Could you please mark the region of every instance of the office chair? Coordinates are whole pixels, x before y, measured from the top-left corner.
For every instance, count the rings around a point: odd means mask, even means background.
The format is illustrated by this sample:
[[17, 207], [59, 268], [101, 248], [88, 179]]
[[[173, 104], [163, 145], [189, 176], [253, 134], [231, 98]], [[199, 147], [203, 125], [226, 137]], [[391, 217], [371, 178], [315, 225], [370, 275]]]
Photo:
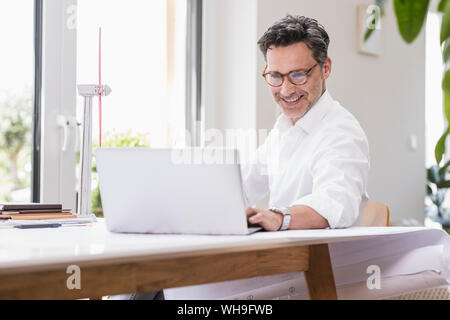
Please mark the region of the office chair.
[[386, 205], [379, 202], [369, 201], [363, 210], [362, 217], [362, 226], [389, 226], [389, 207]]

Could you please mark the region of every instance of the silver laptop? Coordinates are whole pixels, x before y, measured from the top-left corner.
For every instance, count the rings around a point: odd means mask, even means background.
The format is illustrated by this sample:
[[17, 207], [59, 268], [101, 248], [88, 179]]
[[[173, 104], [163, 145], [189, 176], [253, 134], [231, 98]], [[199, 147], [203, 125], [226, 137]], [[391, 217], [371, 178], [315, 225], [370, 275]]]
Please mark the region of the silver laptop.
[[239, 163], [238, 151], [230, 149], [193, 148], [181, 149], [119, 148], [100, 148], [95, 150], [96, 161], [103, 211], [107, 229], [112, 232], [182, 234], [241, 235], [249, 234], [262, 229], [258, 227], [248, 227], [245, 211], [248, 205], [244, 194]]

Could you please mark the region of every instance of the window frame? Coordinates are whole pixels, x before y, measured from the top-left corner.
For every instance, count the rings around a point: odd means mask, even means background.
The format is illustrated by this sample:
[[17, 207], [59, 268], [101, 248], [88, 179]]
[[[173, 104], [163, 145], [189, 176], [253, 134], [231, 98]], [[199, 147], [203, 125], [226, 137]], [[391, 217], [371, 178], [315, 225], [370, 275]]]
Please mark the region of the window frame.
[[30, 193], [31, 202], [40, 202], [40, 182], [41, 172], [40, 168], [41, 146], [41, 100], [42, 78], [42, 38], [43, 16], [43, 0], [34, 0], [34, 57], [34, 78], [32, 104], [33, 105], [32, 128], [32, 144], [31, 161], [32, 165], [31, 176], [31, 195]]
[[77, 153], [74, 149], [75, 130], [70, 130], [70, 139], [67, 151], [62, 151], [63, 139], [63, 130], [57, 125], [57, 118], [61, 115], [68, 119], [76, 119], [76, 40], [77, 28], [69, 25], [74, 17], [76, 22], [77, 0], [47, 0], [42, 2], [42, 64], [41, 102], [40, 117], [40, 155], [39, 202], [48, 203], [62, 203], [63, 207], [76, 211], [76, 157]]
[[186, 129], [190, 134], [190, 142], [192, 146], [202, 146], [201, 136], [204, 129], [202, 95], [202, 51], [203, 29], [203, 0], [188, 0], [187, 7], [187, 28], [186, 51]]

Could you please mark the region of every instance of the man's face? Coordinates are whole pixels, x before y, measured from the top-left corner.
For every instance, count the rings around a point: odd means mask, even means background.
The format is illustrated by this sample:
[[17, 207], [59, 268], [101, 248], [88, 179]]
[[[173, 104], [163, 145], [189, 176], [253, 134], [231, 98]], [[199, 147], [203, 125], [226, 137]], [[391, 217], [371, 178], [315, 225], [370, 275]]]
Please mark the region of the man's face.
[[[284, 81], [281, 87], [270, 87], [270, 89], [275, 101], [279, 104], [284, 114], [292, 120], [293, 124], [304, 115], [317, 101], [326, 89], [325, 82], [331, 71], [331, 61], [328, 57], [323, 66], [316, 65], [308, 74], [306, 83], [299, 85], [295, 85], [289, 81], [288, 76], [284, 77]], [[306, 72], [318, 62], [313, 58], [312, 52], [302, 41], [285, 47], [277, 47], [271, 46], [267, 52], [267, 67], [266, 72], [277, 72], [283, 74], [287, 74], [292, 71], [300, 70]]]

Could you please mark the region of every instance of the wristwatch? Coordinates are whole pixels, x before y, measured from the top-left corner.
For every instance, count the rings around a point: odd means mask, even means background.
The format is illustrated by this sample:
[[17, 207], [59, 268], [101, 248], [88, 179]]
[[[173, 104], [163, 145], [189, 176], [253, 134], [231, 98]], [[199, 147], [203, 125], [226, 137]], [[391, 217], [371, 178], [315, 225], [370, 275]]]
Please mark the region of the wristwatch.
[[268, 210], [278, 213], [281, 213], [283, 216], [283, 220], [280, 228], [279, 231], [287, 230], [289, 226], [291, 218], [291, 214], [287, 207], [272, 207]]

